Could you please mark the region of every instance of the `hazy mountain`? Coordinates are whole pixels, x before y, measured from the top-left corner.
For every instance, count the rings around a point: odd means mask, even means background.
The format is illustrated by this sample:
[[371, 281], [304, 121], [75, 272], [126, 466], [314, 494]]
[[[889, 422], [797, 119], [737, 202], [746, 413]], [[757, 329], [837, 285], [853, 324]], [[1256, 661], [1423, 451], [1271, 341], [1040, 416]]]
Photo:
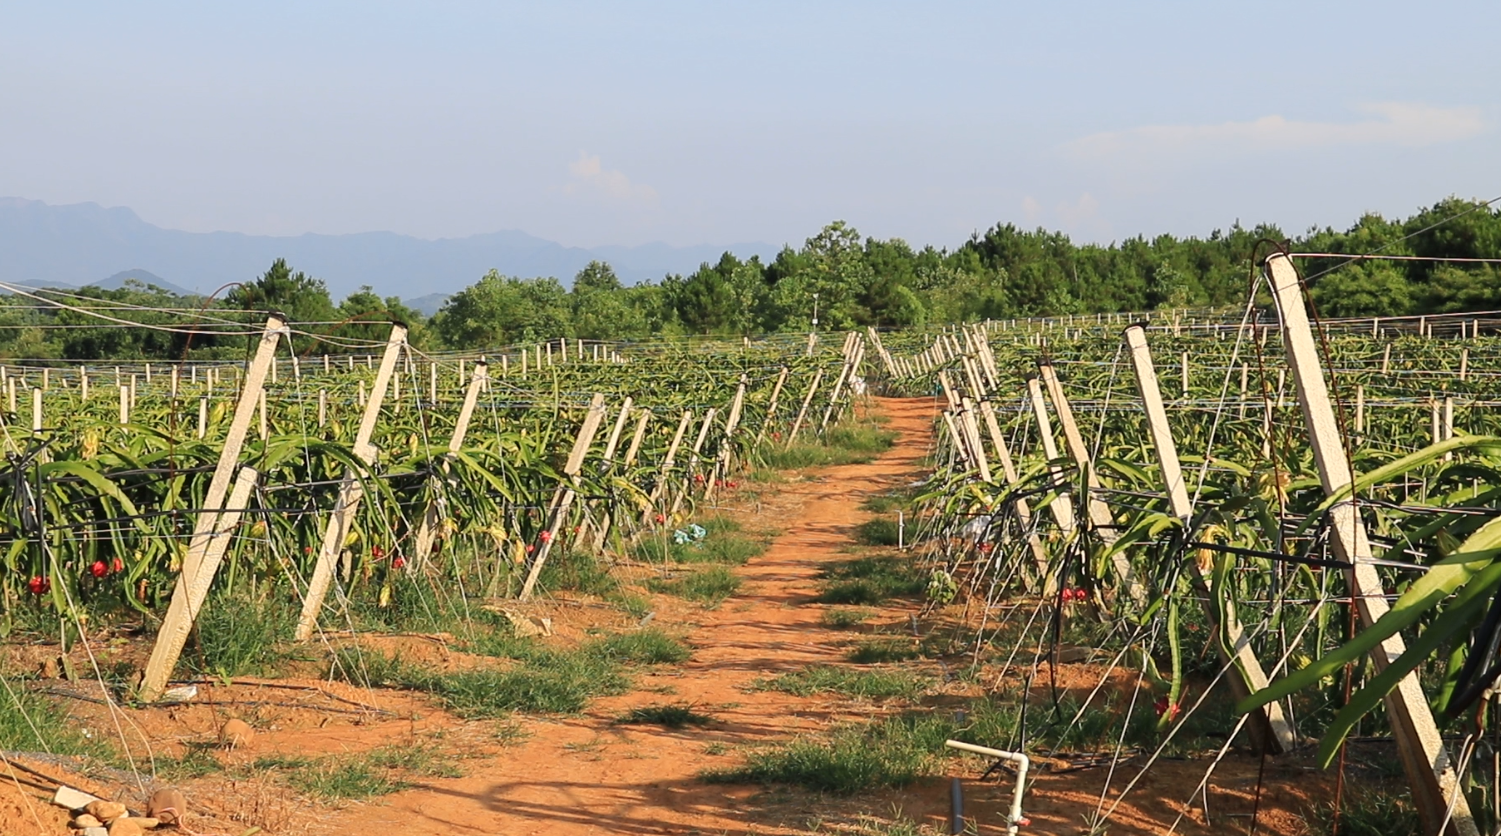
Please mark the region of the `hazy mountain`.
[[161, 228], [143, 221], [130, 208], [106, 208], [90, 203], [56, 206], [20, 198], [0, 198], [0, 281], [66, 285], [103, 284], [116, 278], [129, 264], [138, 266], [131, 273], [152, 275], [159, 286], [172, 286], [207, 294], [227, 283], [255, 279], [278, 257], [285, 257], [292, 267], [323, 279], [336, 299], [368, 284], [380, 294], [407, 297], [452, 293], [476, 281], [491, 268], [515, 277], [554, 276], [566, 283], [592, 259], [606, 260], [627, 283], [660, 279], [665, 273], [689, 273], [703, 262], [715, 262], [726, 249], [743, 258], [774, 255], [778, 248], [762, 243], [673, 247], [663, 244], [585, 248], [568, 247], [518, 231], [504, 231], [454, 239], [427, 240], [383, 231], [346, 235], [256, 236], [229, 232], [193, 233]]
[[139, 269], [133, 269], [116, 273], [101, 281], [89, 283], [93, 286], [108, 290], [121, 288], [129, 281], [136, 281], [143, 285], [154, 286], [174, 294], [181, 296], [193, 295], [194, 292], [166, 280], [148, 271]]
[[407, 306], [428, 316], [435, 314], [452, 295], [447, 293], [431, 293], [419, 297], [402, 300]]

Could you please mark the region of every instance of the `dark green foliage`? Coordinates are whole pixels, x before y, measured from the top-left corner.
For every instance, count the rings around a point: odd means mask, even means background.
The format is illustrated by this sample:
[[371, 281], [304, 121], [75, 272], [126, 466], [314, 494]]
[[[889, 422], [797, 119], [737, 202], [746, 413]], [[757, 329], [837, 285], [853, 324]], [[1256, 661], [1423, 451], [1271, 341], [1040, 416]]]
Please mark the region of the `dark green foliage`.
[[[398, 319], [414, 327], [409, 339], [419, 347], [429, 340], [464, 349], [570, 337], [620, 339], [689, 334], [749, 334], [807, 330], [817, 293], [820, 330], [837, 331], [870, 325], [901, 327], [982, 319], [1228, 305], [1243, 300], [1258, 241], [1288, 239], [1272, 224], [1215, 230], [1206, 237], [1141, 236], [1108, 245], [1077, 244], [1061, 233], [999, 224], [950, 249], [914, 249], [899, 239], [864, 238], [845, 222], [835, 221], [797, 247], [786, 247], [769, 263], [726, 254], [688, 275], [624, 286], [606, 263], [593, 262], [578, 273], [570, 291], [559, 277], [516, 278], [492, 271], [451, 297], [427, 328], [418, 313], [365, 287], [335, 306], [323, 282], [277, 259], [266, 273], [229, 292], [217, 306], [246, 311], [281, 310], [295, 321], [346, 323], [315, 328], [336, 338], [383, 339], [387, 320]], [[1491, 266], [1418, 261], [1348, 265], [1331, 258], [1303, 261], [1315, 304], [1325, 316], [1403, 315], [1501, 308], [1501, 275]], [[1450, 196], [1402, 221], [1366, 214], [1345, 230], [1315, 229], [1289, 243], [1297, 251], [1486, 258], [1501, 258], [1501, 210]], [[81, 360], [120, 357], [180, 359], [189, 348], [197, 356], [228, 356], [243, 349], [243, 339], [199, 336], [189, 345], [183, 336], [158, 331], [101, 327], [85, 314], [51, 310], [11, 312], [0, 318], [0, 356]], [[78, 295], [160, 309], [200, 304], [197, 297], [184, 298], [139, 284], [116, 290], [80, 289]], [[316, 342], [302, 351], [339, 351], [334, 342]], [[140, 321], [177, 321], [145, 312]]]

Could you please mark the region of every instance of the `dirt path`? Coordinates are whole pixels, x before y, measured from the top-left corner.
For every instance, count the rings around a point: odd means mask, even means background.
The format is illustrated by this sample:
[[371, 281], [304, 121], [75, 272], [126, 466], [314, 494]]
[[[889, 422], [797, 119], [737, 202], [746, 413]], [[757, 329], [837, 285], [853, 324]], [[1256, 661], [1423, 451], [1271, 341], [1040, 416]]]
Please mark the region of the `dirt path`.
[[[696, 778], [702, 770], [738, 763], [737, 748], [758, 745], [849, 716], [857, 707], [841, 701], [745, 689], [755, 679], [815, 664], [840, 661], [848, 634], [821, 625], [823, 607], [805, 605], [816, 592], [816, 578], [823, 564], [848, 559], [854, 526], [871, 516], [860, 508], [865, 498], [921, 477], [920, 462], [930, 445], [932, 400], [882, 399], [877, 404], [899, 436], [893, 448], [871, 464], [834, 467], [813, 472], [806, 480], [774, 486], [793, 511], [767, 552], [738, 571], [745, 583], [740, 592], [716, 610], [705, 612], [687, 637], [694, 649], [693, 660], [675, 669], [641, 677], [635, 693], [595, 701], [584, 715], [562, 719], [528, 718], [524, 723], [531, 736], [525, 743], [465, 763], [466, 778], [439, 781], [343, 811], [331, 824], [337, 832], [398, 832], [404, 834], [654, 834], [786, 832], [757, 814], [753, 823], [746, 807], [761, 789], [705, 784]], [[630, 707], [682, 701], [722, 722], [680, 730], [612, 725], [611, 720]], [[888, 608], [887, 616], [904, 617], [900, 608]]]

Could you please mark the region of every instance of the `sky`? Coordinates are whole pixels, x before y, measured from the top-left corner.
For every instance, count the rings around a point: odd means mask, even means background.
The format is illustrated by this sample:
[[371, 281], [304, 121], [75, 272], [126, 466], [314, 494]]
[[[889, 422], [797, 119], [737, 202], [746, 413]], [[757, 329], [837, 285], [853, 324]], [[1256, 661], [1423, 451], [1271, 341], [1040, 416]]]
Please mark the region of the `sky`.
[[1346, 226], [1366, 210], [1402, 217], [1452, 194], [1487, 199], [1501, 195], [1501, 3], [1473, 3], [859, 2], [440, 2], [32, 3], [0, 0], [0, 196], [130, 207], [152, 224], [175, 229], [285, 235], [386, 230], [433, 239], [515, 229], [568, 245], [800, 243], [833, 219], [846, 220], [866, 235], [950, 248], [1000, 222], [1062, 230], [1080, 241], [1108, 242], [1139, 234], [1203, 235], [1234, 223], [1272, 222], [1293, 233], [1314, 225]]

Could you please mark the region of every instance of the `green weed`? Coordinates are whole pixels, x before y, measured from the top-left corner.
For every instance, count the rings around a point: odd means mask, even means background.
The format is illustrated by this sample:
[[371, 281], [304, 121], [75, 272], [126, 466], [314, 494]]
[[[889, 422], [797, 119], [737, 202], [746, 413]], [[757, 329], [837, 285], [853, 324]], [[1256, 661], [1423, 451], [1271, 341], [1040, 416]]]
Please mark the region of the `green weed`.
[[77, 723], [70, 721], [66, 713], [47, 699], [24, 690], [13, 682], [0, 693], [0, 751], [40, 751], [60, 755], [79, 755], [100, 754], [104, 746], [85, 737]]
[[223, 771], [224, 767], [214, 754], [212, 744], [187, 744], [182, 756], [175, 758], [156, 758], [156, 776], [166, 780], [177, 781], [202, 777]]
[[868, 422], [845, 421], [831, 428], [820, 438], [805, 426], [797, 441], [787, 447], [777, 440], [767, 441], [758, 451], [758, 456], [765, 467], [780, 470], [867, 463], [892, 446], [898, 434]]
[[922, 650], [910, 641], [902, 639], [878, 639], [860, 642], [846, 654], [847, 661], [859, 664], [898, 662], [918, 658], [923, 655]]
[[822, 591], [816, 600], [820, 603], [852, 605], [875, 605], [893, 597], [916, 596], [926, 591], [927, 579], [911, 561], [893, 556], [877, 556], [861, 558], [832, 566], [825, 571]]
[[826, 738], [800, 737], [778, 746], [752, 753], [743, 767], [705, 772], [702, 777], [710, 782], [782, 784], [845, 795], [887, 787], [903, 787], [934, 771], [945, 741], [954, 730], [951, 722], [932, 714], [890, 717], [872, 723], [839, 728]]
[[632, 552], [637, 560], [650, 563], [706, 564], [742, 565], [763, 553], [770, 544], [765, 536], [744, 534], [739, 523], [727, 517], [715, 516], [699, 521], [707, 533], [699, 542], [675, 543], [668, 537], [655, 537], [644, 540]]
[[606, 600], [631, 617], [638, 619], [643, 618], [652, 611], [652, 604], [647, 598], [618, 590], [605, 596]]
[[899, 542], [899, 532], [897, 520], [881, 517], [864, 522], [857, 527], [855, 534], [858, 541], [867, 545], [878, 546], [897, 546]]
[[672, 580], [653, 579], [648, 582], [648, 587], [654, 591], [666, 593], [701, 602], [710, 607], [716, 606], [735, 593], [741, 585], [741, 580], [725, 566], [714, 565]]
[[616, 660], [605, 653], [585, 648], [567, 652], [550, 649], [524, 640], [514, 640], [508, 654], [516, 663], [502, 668], [480, 668], [448, 673], [438, 673], [417, 668], [400, 660], [367, 651], [354, 655], [350, 649], [341, 649], [335, 657], [334, 674], [359, 685], [407, 688], [432, 693], [451, 711], [464, 718], [501, 718], [513, 712], [536, 713], [576, 713], [584, 708], [593, 696], [623, 693], [629, 685]]
[[[1338, 811], [1337, 832], [1343, 836], [1418, 836], [1422, 831], [1419, 817], [1406, 788], [1381, 788], [1347, 789]], [[1336, 833], [1336, 809], [1332, 801], [1325, 801], [1311, 809], [1305, 817], [1310, 833], [1319, 835]]]
[[754, 688], [779, 691], [797, 696], [809, 696], [820, 693], [836, 693], [846, 696], [873, 699], [902, 698], [911, 699], [921, 694], [926, 687], [922, 679], [909, 671], [891, 668], [859, 669], [836, 666], [813, 666], [770, 679], [756, 681]]
[[616, 664], [597, 655], [582, 651], [566, 652], [547, 650], [538, 652], [515, 666], [500, 670], [484, 668], [425, 677], [421, 686], [439, 697], [448, 709], [465, 718], [499, 717], [511, 712], [540, 713], [578, 713], [593, 696], [624, 693], [629, 683]]
[[297, 616], [290, 606], [273, 599], [218, 594], [207, 604], [199, 615], [195, 628], [197, 652], [188, 662], [198, 673], [224, 677], [273, 674], [289, 656], [284, 640], [291, 634]]
[[867, 610], [849, 609], [827, 609], [822, 614], [820, 620], [824, 626], [836, 629], [847, 629], [857, 626], [872, 617], [873, 613]]
[[617, 590], [619, 585], [602, 561], [589, 553], [560, 550], [552, 553], [543, 568], [538, 581], [542, 588], [550, 590], [568, 590], [605, 597]]
[[713, 722], [712, 718], [692, 711], [691, 706], [682, 704], [656, 705], [635, 708], [615, 720], [615, 724], [648, 724], [661, 725], [668, 728], [681, 728], [691, 725], [707, 725]]
[[586, 646], [585, 651], [616, 661], [648, 665], [682, 663], [691, 656], [691, 650], [681, 642], [658, 629], [645, 629], [632, 632], [613, 635], [593, 642]]

